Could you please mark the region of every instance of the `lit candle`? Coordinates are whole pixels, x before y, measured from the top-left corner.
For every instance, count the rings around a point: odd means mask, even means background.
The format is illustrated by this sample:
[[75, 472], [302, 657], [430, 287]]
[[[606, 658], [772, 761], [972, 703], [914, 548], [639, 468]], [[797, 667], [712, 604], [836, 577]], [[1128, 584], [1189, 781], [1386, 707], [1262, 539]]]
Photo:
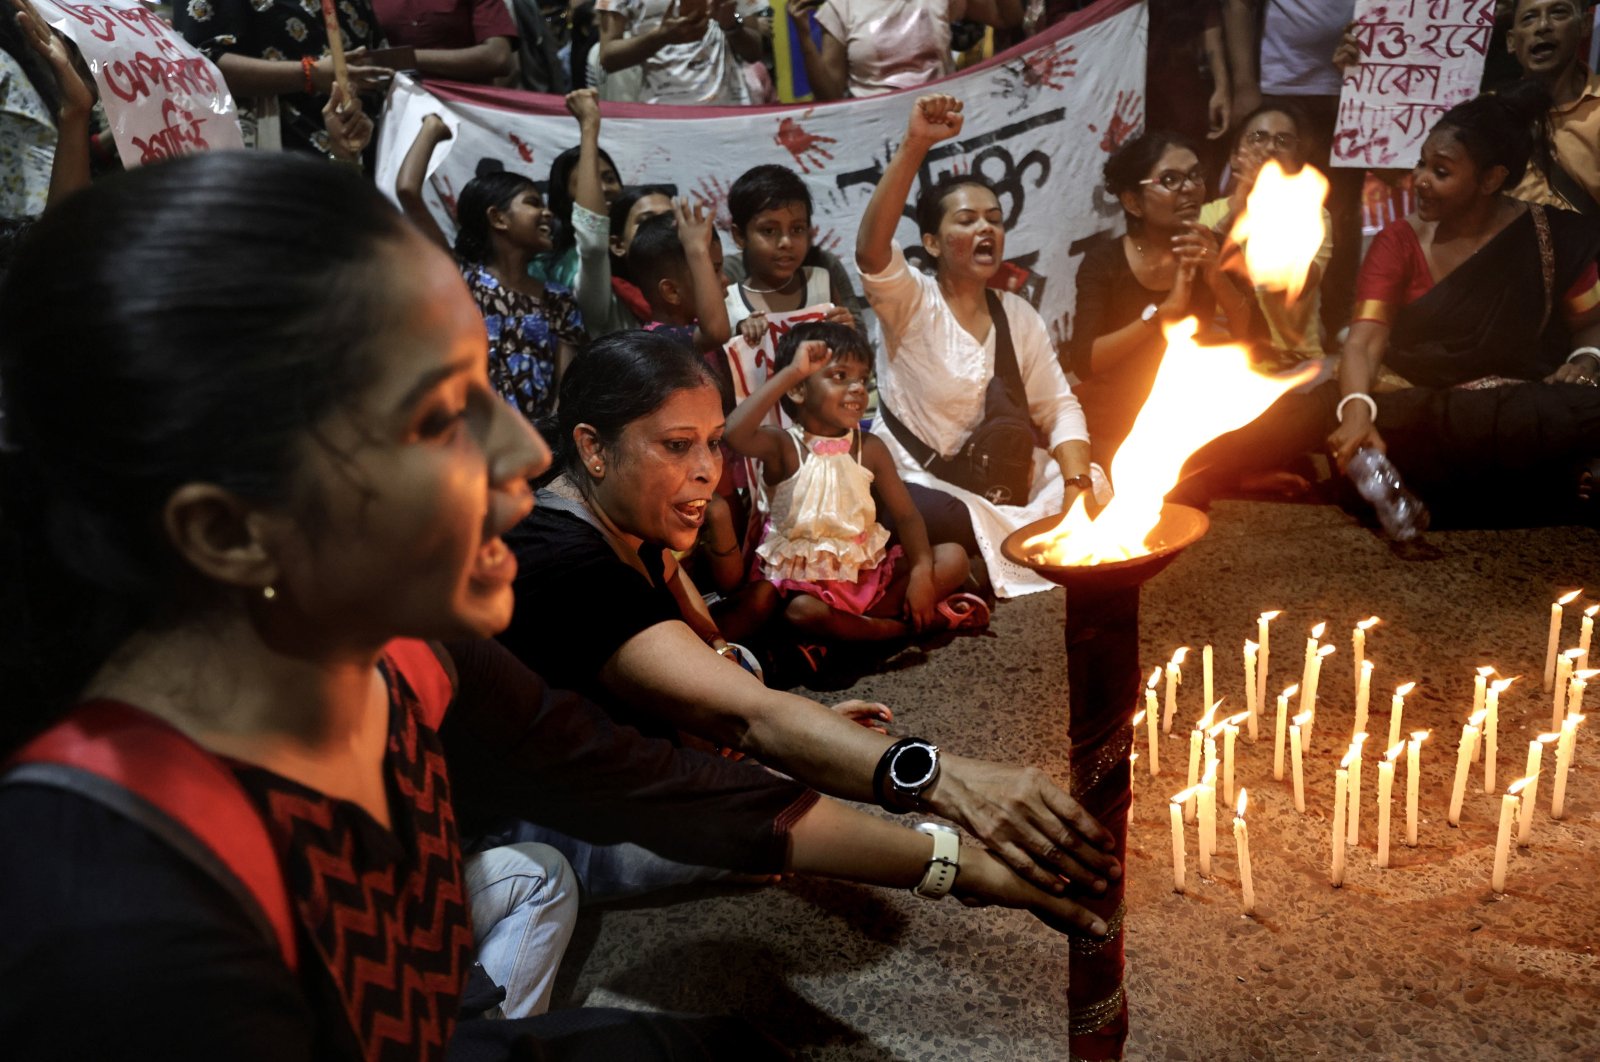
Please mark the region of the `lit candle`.
[[1235, 797], [1234, 775], [1235, 749], [1236, 740], [1240, 731], [1239, 723], [1247, 719], [1247, 713], [1238, 713], [1222, 722], [1224, 740], [1223, 759], [1223, 786], [1227, 801], [1231, 804]]
[[1381, 867], [1389, 867], [1389, 852], [1392, 797], [1395, 763], [1406, 745], [1398, 743], [1389, 748], [1378, 765], [1378, 806], [1377, 865]]
[[1303, 769], [1303, 761], [1302, 726], [1310, 719], [1307, 713], [1303, 712], [1295, 716], [1290, 726], [1290, 737], [1292, 756], [1292, 770], [1295, 807], [1297, 811], [1303, 813], [1305, 809]]
[[1304, 730], [1304, 737], [1307, 749], [1309, 750], [1316, 716], [1316, 703], [1322, 658], [1336, 652], [1336, 647], [1330, 644], [1321, 647], [1313, 658], [1310, 677], [1310, 684], [1302, 698], [1303, 707], [1310, 715]]
[[1185, 890], [1185, 853], [1183, 808], [1191, 796], [1191, 790], [1186, 789], [1172, 797], [1169, 805], [1172, 843], [1174, 891], [1182, 894]]
[[1483, 717], [1482, 711], [1474, 714], [1463, 727], [1458, 750], [1458, 758], [1447, 822], [1452, 826], [1459, 826], [1459, 819], [1472, 758]]
[[1244, 660], [1247, 721], [1249, 738], [1253, 742], [1258, 738], [1258, 718], [1260, 711], [1260, 701], [1257, 688], [1257, 659], [1258, 647], [1256, 643], [1246, 640], [1244, 644]]
[[1180, 647], [1174, 654], [1166, 667], [1166, 687], [1165, 710], [1162, 727], [1163, 733], [1170, 733], [1176, 706], [1176, 687], [1181, 681], [1181, 665], [1187, 653], [1187, 647]]
[[1202, 718], [1199, 725], [1204, 728], [1204, 756], [1202, 770], [1202, 774], [1215, 773], [1220, 763], [1217, 746], [1217, 738], [1222, 734], [1224, 727], [1222, 723], [1212, 723], [1216, 705]]
[[1568, 770], [1571, 764], [1574, 748], [1576, 727], [1582, 720], [1583, 716], [1569, 714], [1563, 723], [1563, 727], [1557, 745], [1557, 764], [1551, 804], [1551, 817], [1558, 820], [1564, 818], [1564, 802]]
[[1569, 691], [1568, 686], [1572, 673], [1572, 665], [1578, 654], [1578, 649], [1571, 649], [1558, 656], [1556, 673], [1552, 690], [1552, 730], [1558, 730], [1564, 717]]
[[1578, 667], [1583, 670], [1589, 667], [1589, 655], [1593, 633], [1596, 613], [1600, 610], [1600, 604], [1590, 606], [1584, 611], [1580, 631], [1580, 637], [1578, 646], [1580, 653]]
[[1358, 691], [1361, 680], [1362, 669], [1365, 657], [1366, 631], [1381, 622], [1378, 616], [1373, 616], [1358, 623], [1353, 630], [1352, 634], [1353, 656], [1353, 680]]
[[1295, 684], [1287, 688], [1278, 695], [1277, 704], [1273, 774], [1276, 780], [1281, 780], [1284, 776], [1284, 758], [1288, 699], [1298, 692], [1299, 686]]
[[1405, 698], [1415, 687], [1415, 682], [1408, 682], [1397, 687], [1391, 703], [1391, 715], [1389, 723], [1389, 738], [1388, 745], [1392, 746], [1400, 742]]
[[1198, 815], [1198, 837], [1199, 867], [1202, 877], [1211, 877], [1211, 858], [1216, 846], [1215, 818], [1216, 796], [1216, 775], [1214, 769], [1207, 772], [1198, 788], [1197, 801], [1199, 810]]
[[1336, 888], [1342, 886], [1344, 880], [1347, 806], [1348, 796], [1348, 770], [1351, 754], [1347, 753], [1336, 773], [1336, 782], [1332, 836], [1331, 870], [1330, 877], [1331, 884]]
[[1563, 607], [1577, 598], [1582, 593], [1581, 589], [1572, 591], [1552, 603], [1547, 648], [1547, 656], [1543, 676], [1543, 689], [1547, 691], [1552, 689], [1555, 672], [1563, 614]]
[[1583, 714], [1584, 698], [1588, 680], [1600, 673], [1600, 669], [1575, 669], [1570, 677], [1568, 685], [1568, 700], [1565, 715]]
[[1239, 795], [1233, 828], [1241, 883], [1243, 912], [1248, 915], [1254, 912], [1254, 894], [1250, 858], [1248, 835], [1244, 817], [1247, 800], [1247, 790], [1241, 789]]
[[1320, 639], [1325, 629], [1325, 623], [1320, 622], [1311, 628], [1311, 633], [1307, 640], [1304, 659], [1301, 685], [1305, 690], [1310, 688], [1312, 666], [1320, 648]]
[[1348, 781], [1349, 803], [1347, 818], [1347, 842], [1352, 845], [1359, 845], [1359, 831], [1360, 809], [1362, 798], [1362, 754], [1364, 743], [1368, 736], [1365, 732], [1357, 735], [1351, 744], [1347, 756], [1350, 764]]
[[1413, 732], [1407, 744], [1407, 828], [1406, 843], [1408, 847], [1416, 847], [1418, 840], [1418, 789], [1420, 748], [1421, 744], [1429, 735], [1429, 731]]
[[1264, 706], [1266, 702], [1268, 682], [1270, 647], [1269, 640], [1269, 623], [1282, 613], [1278, 611], [1263, 612], [1258, 617], [1258, 636], [1257, 640], [1259, 644], [1256, 693], [1258, 704]]
[[1525, 773], [1527, 784], [1519, 820], [1517, 842], [1519, 847], [1526, 847], [1530, 845], [1532, 810], [1537, 802], [1537, 792], [1544, 745], [1558, 741], [1560, 736], [1558, 733], [1547, 733], [1530, 742], [1528, 761], [1528, 768]]
[[1504, 894], [1513, 819], [1517, 815], [1520, 802], [1519, 795], [1530, 779], [1524, 778], [1512, 784], [1507, 790], [1503, 797], [1491, 882], [1492, 889], [1497, 894]]
[[1213, 646], [1209, 643], [1203, 647], [1202, 654], [1203, 686], [1204, 697], [1203, 702], [1208, 705], [1214, 702], [1214, 663]]
[[1493, 683], [1487, 694], [1485, 704], [1484, 745], [1484, 793], [1494, 793], [1496, 786], [1498, 735], [1498, 711], [1500, 695], [1515, 682], [1515, 678], [1498, 680]]
[[1356, 690], [1355, 716], [1352, 734], [1364, 732], [1367, 727], [1371, 679], [1376, 665], [1370, 660], [1363, 660], [1360, 666], [1360, 673]]
[[1203, 732], [1198, 726], [1191, 731], [1187, 779], [1189, 796], [1184, 805], [1184, 822], [1193, 822], [1195, 809], [1194, 792], [1199, 783], [1201, 754], [1204, 737]]
[[[1487, 676], [1494, 673], [1495, 668], [1488, 666], [1480, 666], [1476, 671], [1474, 681], [1474, 692], [1472, 708], [1472, 714], [1485, 709]], [[1473, 757], [1475, 762], [1481, 760], [1484, 749], [1481, 742]], [[1485, 790], [1491, 792], [1494, 790]]]
[[[1134, 821], [1134, 806], [1136, 802], [1131, 799], [1131, 792], [1128, 809], [1125, 816], [1125, 829], [1130, 829]], [[1139, 754], [1135, 751], [1131, 751], [1129, 756], [1130, 780], [1130, 791], [1131, 789], [1131, 779], [1136, 776], [1136, 765]]]
[[1146, 685], [1145, 704], [1145, 718], [1148, 741], [1148, 754], [1150, 766], [1150, 772], [1153, 777], [1160, 775], [1158, 728], [1159, 724], [1159, 712], [1155, 688], [1160, 676], [1161, 670], [1158, 666], [1153, 671]]

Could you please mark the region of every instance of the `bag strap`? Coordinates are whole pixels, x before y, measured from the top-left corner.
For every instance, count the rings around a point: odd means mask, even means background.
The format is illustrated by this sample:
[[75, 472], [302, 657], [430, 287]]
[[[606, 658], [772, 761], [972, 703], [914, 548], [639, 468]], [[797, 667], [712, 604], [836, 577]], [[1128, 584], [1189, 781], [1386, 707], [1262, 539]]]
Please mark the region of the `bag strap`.
[[148, 713], [116, 701], [94, 701], [75, 708], [62, 720], [27, 744], [8, 760], [3, 784], [35, 784], [64, 789], [94, 801], [150, 830], [196, 864], [234, 897], [293, 972], [299, 970], [295, 920], [275, 849], [264, 822], [242, 787], [223, 762], [180, 731]]
[[1549, 222], [1545, 209], [1541, 205], [1534, 204], [1529, 207], [1535, 227], [1539, 250], [1544, 299], [1542, 319], [1537, 334], [1541, 336], [1549, 322], [1552, 311], [1554, 298], [1554, 252]]
[[1552, 158], [1551, 165], [1547, 178], [1551, 188], [1579, 213], [1590, 218], [1600, 218], [1600, 203], [1568, 170], [1563, 167], [1558, 159]]

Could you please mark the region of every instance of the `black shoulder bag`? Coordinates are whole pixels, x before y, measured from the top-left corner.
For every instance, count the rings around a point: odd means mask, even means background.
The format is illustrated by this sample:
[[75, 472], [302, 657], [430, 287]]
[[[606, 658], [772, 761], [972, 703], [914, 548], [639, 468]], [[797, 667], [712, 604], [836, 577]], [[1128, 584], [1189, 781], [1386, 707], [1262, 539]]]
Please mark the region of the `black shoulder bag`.
[[983, 497], [994, 504], [1024, 505], [1030, 496], [1035, 432], [1029, 417], [1025, 389], [1004, 310], [996, 291], [985, 291], [995, 333], [995, 370], [986, 390], [984, 418], [955, 456], [945, 459], [912, 432], [885, 404], [879, 412], [894, 437], [921, 467], [938, 478]]

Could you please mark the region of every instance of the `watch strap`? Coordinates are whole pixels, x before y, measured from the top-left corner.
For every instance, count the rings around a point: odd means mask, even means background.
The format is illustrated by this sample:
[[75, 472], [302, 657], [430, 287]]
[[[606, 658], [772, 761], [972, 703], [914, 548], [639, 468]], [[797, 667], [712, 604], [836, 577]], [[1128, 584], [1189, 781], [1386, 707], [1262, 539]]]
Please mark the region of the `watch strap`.
[[911, 890], [915, 895], [930, 899], [939, 899], [949, 893], [958, 876], [960, 859], [960, 837], [952, 830], [940, 828], [919, 831], [931, 837], [934, 843], [933, 852], [927, 864], [922, 880]]

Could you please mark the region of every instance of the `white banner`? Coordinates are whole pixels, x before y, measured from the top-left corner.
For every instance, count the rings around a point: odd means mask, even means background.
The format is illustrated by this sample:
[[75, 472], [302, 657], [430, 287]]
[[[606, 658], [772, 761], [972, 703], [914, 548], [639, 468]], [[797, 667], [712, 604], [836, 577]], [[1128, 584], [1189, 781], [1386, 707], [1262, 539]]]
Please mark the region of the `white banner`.
[[1382, 169], [1413, 167], [1429, 130], [1448, 108], [1477, 96], [1494, 23], [1496, 0], [1359, 0], [1354, 27], [1362, 62], [1345, 71], [1333, 148], [1333, 166]]
[[123, 164], [130, 168], [147, 162], [209, 149], [243, 147], [235, 106], [218, 68], [185, 40], [147, 4], [131, 0], [31, 0], [42, 19], [73, 41], [92, 70]]
[[[1023, 295], [1040, 310], [1058, 343], [1067, 338], [1078, 262], [1092, 243], [1122, 229], [1121, 207], [1102, 190], [1101, 169], [1109, 152], [1142, 127], [1147, 11], [1139, 0], [1106, 0], [1005, 53], [921, 91], [951, 92], [965, 103], [963, 134], [932, 149], [920, 178], [925, 182], [955, 171], [982, 173], [998, 186], [1008, 229], [1006, 253]], [[707, 108], [605, 104], [601, 140], [627, 184], [665, 183], [714, 210], [726, 235], [728, 187], [743, 171], [761, 163], [784, 163], [800, 172], [812, 190], [817, 241], [853, 267], [853, 245], [860, 216], [889, 157], [903, 137], [916, 91], [878, 97], [781, 108]], [[392, 196], [398, 168], [427, 113], [442, 112], [456, 134], [437, 154], [430, 172], [430, 206], [448, 234], [455, 196], [486, 158], [543, 181], [555, 156], [577, 142], [577, 127], [557, 97], [453, 85], [428, 88], [398, 76], [387, 105], [378, 148], [378, 186]], [[909, 260], [925, 260], [909, 203], [897, 234]]]

